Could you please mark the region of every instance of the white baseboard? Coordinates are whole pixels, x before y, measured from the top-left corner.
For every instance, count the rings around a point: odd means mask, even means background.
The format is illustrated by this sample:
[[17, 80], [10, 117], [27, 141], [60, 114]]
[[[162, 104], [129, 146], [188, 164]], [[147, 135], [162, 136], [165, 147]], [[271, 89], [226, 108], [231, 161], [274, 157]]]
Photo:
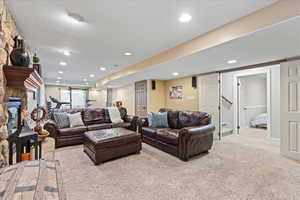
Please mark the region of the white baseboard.
[[280, 139], [278, 138], [270, 138], [270, 139], [273, 144], [280, 145]]

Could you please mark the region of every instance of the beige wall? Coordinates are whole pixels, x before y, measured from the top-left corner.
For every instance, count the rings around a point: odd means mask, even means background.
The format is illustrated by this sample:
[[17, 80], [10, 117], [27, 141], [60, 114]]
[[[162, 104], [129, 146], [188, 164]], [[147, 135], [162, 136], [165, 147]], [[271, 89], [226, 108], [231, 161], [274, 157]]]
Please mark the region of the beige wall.
[[95, 89], [97, 88], [91, 88], [89, 91], [89, 99], [92, 100], [97, 100], [92, 104], [91, 108], [102, 108], [106, 107], [107, 90], [106, 89], [100, 90]]
[[117, 101], [121, 101], [123, 102], [123, 106], [127, 108], [127, 110], [128, 114], [133, 115], [135, 114], [135, 88], [134, 83], [132, 84], [130, 84], [123, 87], [118, 88], [114, 88], [112, 91], [112, 102], [114, 103]]
[[[187, 78], [183, 78], [177, 79], [164, 81], [158, 80], [156, 80], [156, 89], [152, 91], [151, 84], [151, 80], [148, 80], [148, 112], [157, 112], [159, 109], [164, 107], [167, 108], [182, 110], [189, 110], [194, 111], [198, 110], [199, 104], [198, 90], [197, 89], [192, 87], [192, 77], [185, 77]], [[169, 88], [173, 86], [183, 86], [183, 98], [181, 99], [170, 99], [169, 96]]]
[[[182, 110], [186, 110], [197, 111], [199, 106], [198, 93], [198, 92], [197, 88], [193, 88], [192, 85], [192, 77], [185, 77], [187, 78], [183, 78], [172, 80], [170, 80], [166, 81], [165, 86], [166, 102], [165, 104], [167, 108]], [[169, 88], [173, 86], [183, 86], [183, 97], [180, 101], [180, 99], [170, 99], [169, 96]]]
[[166, 100], [165, 85], [166, 81], [156, 80], [156, 89], [152, 91], [151, 80], [148, 80], [147, 83], [148, 86], [147, 87], [147, 109], [148, 112], [158, 112], [159, 109], [162, 108], [166, 107]]

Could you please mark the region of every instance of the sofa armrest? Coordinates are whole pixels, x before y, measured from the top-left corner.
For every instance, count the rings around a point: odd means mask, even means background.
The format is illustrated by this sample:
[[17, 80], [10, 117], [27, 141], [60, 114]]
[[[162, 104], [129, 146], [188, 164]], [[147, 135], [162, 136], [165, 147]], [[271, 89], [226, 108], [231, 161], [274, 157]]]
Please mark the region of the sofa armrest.
[[148, 119], [149, 118], [139, 118], [137, 125], [138, 123], [138, 129], [139, 133], [142, 133], [142, 127], [148, 127], [149, 126]]
[[131, 115], [126, 115], [126, 117], [124, 119], [125, 122], [131, 123], [131, 125], [130, 129], [134, 131], [138, 130], [137, 129], [138, 118], [139, 119], [137, 116]]
[[207, 125], [206, 125], [198, 127], [186, 127], [180, 130], [179, 135], [179, 143], [178, 154], [181, 159], [185, 161], [186, 161], [191, 157], [195, 155], [197, 155], [204, 152], [208, 152], [208, 150], [212, 148], [213, 142], [213, 135], [215, 128], [215, 126], [211, 124]]
[[48, 120], [44, 125], [44, 129], [46, 130], [50, 133], [50, 137], [55, 138], [57, 137], [57, 133], [58, 127], [55, 121], [51, 120]]
[[181, 130], [179, 134], [180, 134], [180, 137], [184, 137], [186, 139], [193, 139], [198, 137], [202, 137], [204, 133], [205, 134], [212, 133], [215, 131], [215, 126], [211, 124], [208, 125], [207, 125], [196, 127], [186, 127], [182, 129]]

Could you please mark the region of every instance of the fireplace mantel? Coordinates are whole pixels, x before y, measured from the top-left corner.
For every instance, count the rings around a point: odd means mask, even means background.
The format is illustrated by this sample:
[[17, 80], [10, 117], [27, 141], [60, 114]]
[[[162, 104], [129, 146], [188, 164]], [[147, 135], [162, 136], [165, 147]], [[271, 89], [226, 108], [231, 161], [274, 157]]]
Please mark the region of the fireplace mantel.
[[39, 74], [32, 68], [15, 66], [4, 65], [3, 68], [6, 80], [6, 86], [8, 87], [22, 89], [29, 91], [36, 91], [43, 82], [43, 80]]

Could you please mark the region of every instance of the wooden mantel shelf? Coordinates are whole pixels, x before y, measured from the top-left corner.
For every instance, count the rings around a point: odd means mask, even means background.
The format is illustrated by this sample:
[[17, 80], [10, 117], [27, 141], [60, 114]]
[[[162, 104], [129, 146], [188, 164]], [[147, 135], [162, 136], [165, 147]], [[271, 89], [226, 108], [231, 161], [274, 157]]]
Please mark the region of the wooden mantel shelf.
[[32, 91], [36, 91], [43, 82], [43, 80], [39, 74], [32, 68], [25, 67], [13, 66], [4, 65], [3, 68], [3, 72], [4, 72], [7, 83], [6, 84], [7, 87], [22, 89]]

